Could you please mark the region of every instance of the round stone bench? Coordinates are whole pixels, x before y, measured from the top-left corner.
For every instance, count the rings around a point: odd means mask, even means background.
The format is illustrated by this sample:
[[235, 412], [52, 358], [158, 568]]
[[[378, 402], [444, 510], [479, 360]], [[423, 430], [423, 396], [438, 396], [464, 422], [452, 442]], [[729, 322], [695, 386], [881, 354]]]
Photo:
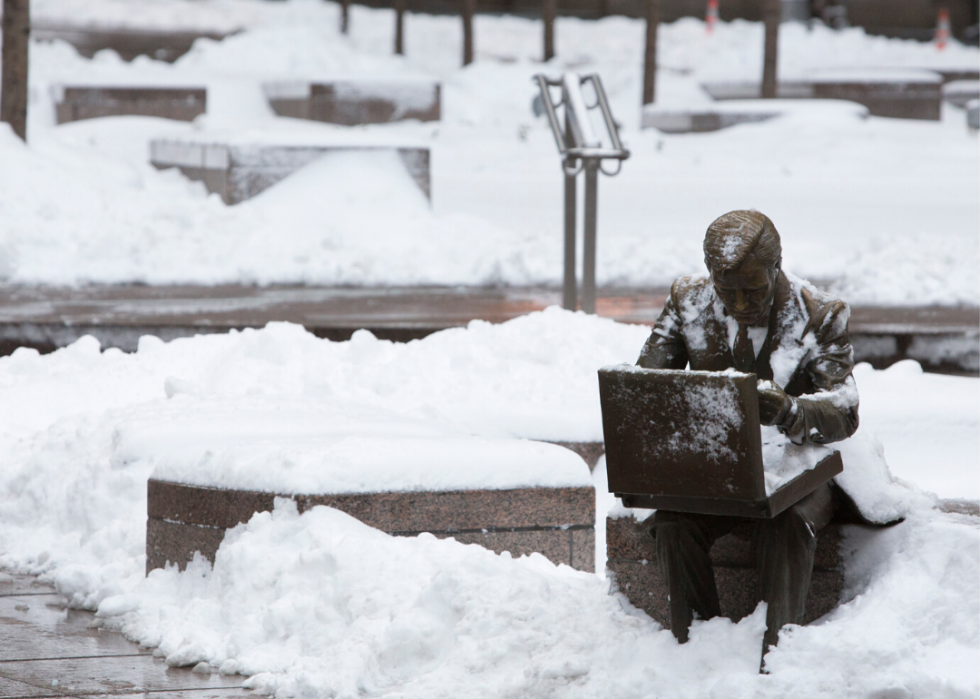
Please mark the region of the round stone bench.
[[199, 414], [165, 410], [121, 425], [117, 436], [117, 458], [154, 464], [148, 485], [146, 545], [147, 571], [172, 563], [182, 568], [199, 552], [212, 562], [226, 531], [275, 506], [276, 497], [294, 500], [300, 513], [320, 505], [333, 507], [391, 535], [411, 536], [426, 532], [518, 556], [538, 552], [554, 562], [593, 572], [595, 557], [595, 495], [590, 468], [579, 452], [595, 460], [602, 444], [567, 442], [562, 445], [529, 440], [461, 435], [446, 427], [372, 409], [293, 406], [276, 402], [253, 407], [234, 401], [210, 407]]

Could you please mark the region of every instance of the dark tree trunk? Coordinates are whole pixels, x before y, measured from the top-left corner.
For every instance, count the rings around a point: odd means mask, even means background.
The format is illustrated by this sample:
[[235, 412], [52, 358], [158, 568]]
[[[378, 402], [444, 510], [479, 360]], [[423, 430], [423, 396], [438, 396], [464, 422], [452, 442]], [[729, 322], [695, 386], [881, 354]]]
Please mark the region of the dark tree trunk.
[[30, 26], [29, 9], [29, 0], [3, 0], [2, 41], [2, 78], [0, 78], [0, 121], [9, 123], [14, 131], [21, 139], [26, 141], [26, 129], [28, 86], [28, 53]]
[[777, 69], [778, 47], [778, 36], [781, 17], [781, 0], [764, 0], [764, 13], [765, 37], [764, 60], [762, 83], [762, 98], [775, 98], [777, 94]]
[[552, 59], [555, 55], [554, 42], [554, 28], [557, 11], [557, 0], [543, 0], [542, 13], [544, 32], [544, 47], [543, 60], [546, 62]]
[[660, 11], [660, 0], [646, 0], [646, 38], [644, 58], [643, 91], [643, 105], [655, 102], [656, 84], [657, 54], [656, 45]]
[[404, 22], [405, 0], [394, 0], [395, 18], [395, 46], [394, 50], [396, 55], [404, 55]]
[[349, 29], [349, 8], [350, 4], [349, 0], [341, 0], [341, 23], [340, 27], [342, 34], [347, 34]]
[[468, 65], [474, 61], [474, 49], [473, 20], [475, 9], [475, 0], [462, 0], [463, 43], [463, 66]]

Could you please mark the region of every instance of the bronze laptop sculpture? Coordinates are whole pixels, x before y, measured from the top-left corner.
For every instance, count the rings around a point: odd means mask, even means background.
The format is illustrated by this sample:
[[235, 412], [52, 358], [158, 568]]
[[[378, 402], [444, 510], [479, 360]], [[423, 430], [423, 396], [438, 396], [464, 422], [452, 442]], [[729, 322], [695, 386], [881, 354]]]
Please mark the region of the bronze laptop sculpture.
[[[643, 368], [721, 371], [732, 368], [771, 382], [758, 389], [758, 408], [761, 424], [775, 426], [794, 443], [828, 444], [851, 436], [858, 427], [858, 394], [852, 374], [853, 354], [848, 334], [848, 305], [781, 271], [781, 242], [773, 222], [760, 212], [742, 210], [725, 214], [709, 225], [703, 246], [709, 277], [676, 279], [663, 311], [636, 363]], [[778, 632], [785, 623], [801, 623], [812, 573], [817, 534], [848, 497], [828, 481], [775, 517], [754, 520], [761, 599], [769, 603], [763, 653], [778, 641]], [[669, 589], [671, 631], [680, 642], [686, 642], [693, 618], [707, 619], [721, 614], [709, 553], [713, 542], [733, 529], [744, 518], [670, 511], [658, 508], [649, 525], [656, 542], [659, 566]]]

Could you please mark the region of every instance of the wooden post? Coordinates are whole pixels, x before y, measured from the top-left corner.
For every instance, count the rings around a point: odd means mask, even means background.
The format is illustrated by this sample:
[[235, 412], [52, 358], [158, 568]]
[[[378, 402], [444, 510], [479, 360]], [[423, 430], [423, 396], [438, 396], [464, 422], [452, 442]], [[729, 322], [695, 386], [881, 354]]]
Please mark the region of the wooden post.
[[644, 58], [643, 93], [643, 105], [655, 102], [657, 61], [656, 50], [656, 45], [659, 22], [660, 0], [646, 0], [646, 40]]
[[349, 10], [350, 0], [341, 0], [341, 25], [340, 27], [342, 34], [348, 34], [349, 26]]
[[29, 0], [3, 0], [2, 41], [2, 77], [0, 77], [0, 121], [9, 123], [17, 136], [26, 141], [26, 129], [28, 90], [28, 54], [30, 27]]
[[395, 18], [395, 46], [394, 51], [396, 55], [404, 55], [404, 22], [405, 0], [394, 0]]
[[475, 0], [462, 0], [463, 41], [463, 66], [468, 65], [474, 61], [474, 54], [473, 18], [475, 11]]
[[778, 48], [778, 36], [781, 19], [781, 0], [764, 0], [764, 13], [763, 17], [765, 29], [764, 63], [762, 81], [762, 98], [775, 98], [777, 94], [777, 70]]
[[555, 55], [554, 44], [554, 27], [557, 11], [557, 0], [543, 0], [542, 11], [544, 37], [544, 45], [543, 60], [546, 62], [552, 59]]

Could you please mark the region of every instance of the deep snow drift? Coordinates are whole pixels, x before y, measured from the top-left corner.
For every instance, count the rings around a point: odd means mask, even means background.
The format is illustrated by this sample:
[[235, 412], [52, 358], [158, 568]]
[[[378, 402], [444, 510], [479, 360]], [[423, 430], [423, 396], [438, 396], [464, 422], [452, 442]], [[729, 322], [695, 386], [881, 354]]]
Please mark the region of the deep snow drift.
[[[255, 675], [250, 684], [288, 696], [353, 696], [367, 691], [396, 696], [584, 696], [607, 697], [894, 696], [969, 697], [980, 689], [971, 661], [980, 645], [976, 588], [980, 539], [976, 519], [932, 511], [933, 496], [977, 498], [980, 493], [976, 463], [980, 426], [976, 379], [926, 375], [911, 361], [882, 372], [859, 365], [855, 376], [862, 395], [862, 430], [876, 430], [895, 474], [916, 484], [904, 489], [911, 511], [905, 523], [887, 530], [850, 532], [845, 548], [848, 601], [819, 625], [789, 629], [768, 662], [772, 675], [756, 675], [764, 615], [761, 610], [736, 626], [721, 618], [696, 626], [692, 644], [677, 646], [672, 636], [607, 593], [605, 580], [533, 557], [515, 560], [451, 541], [390, 538], [332, 510], [317, 509], [298, 517], [288, 506], [243, 525], [223, 544], [213, 573], [204, 562], [184, 572], [157, 571], [144, 579], [145, 483], [155, 465], [133, 449], [138, 427], [180, 413], [217, 424], [279, 405], [284, 423], [302, 431], [294, 412], [308, 407], [313, 418], [345, 406], [350, 420], [372, 415], [386, 423], [499, 439], [513, 437], [588, 440], [601, 435], [595, 370], [602, 365], [635, 360], [648, 329], [552, 309], [498, 326], [480, 322], [405, 345], [379, 341], [364, 332], [341, 344], [318, 339], [296, 326], [276, 324], [260, 330], [163, 342], [144, 337], [136, 354], [102, 351], [91, 337], [45, 357], [24, 349], [0, 362], [0, 567], [48, 575], [75, 605], [98, 610], [103, 622], [155, 648], [173, 664], [206, 662], [211, 669]], [[599, 466], [596, 479], [600, 522], [609, 503]]]
[[[331, 284], [558, 284], [561, 273], [561, 175], [551, 133], [530, 111], [533, 73], [572, 70], [601, 73], [632, 157], [617, 178], [603, 178], [600, 186], [598, 278], [602, 284], [659, 285], [701, 268], [700, 243], [708, 222], [728, 209], [754, 207], [769, 214], [783, 235], [787, 269], [832, 284], [852, 303], [978, 303], [980, 295], [975, 269], [980, 256], [980, 172], [975, 137], [966, 132], [962, 110], [947, 106], [941, 123], [872, 118], [804, 109], [784, 118], [707, 134], [667, 135], [638, 128], [643, 22], [614, 17], [597, 22], [562, 18], [557, 25], [558, 56], [546, 66], [539, 63], [540, 23], [506, 16], [477, 18], [477, 62], [461, 70], [459, 19], [408, 15], [406, 57], [391, 56], [391, 11], [353, 7], [351, 36], [338, 35], [336, 5], [317, 2], [160, 2], [147, 7], [141, 20], [126, 2], [50, 0], [33, 9], [37, 18], [209, 29], [249, 28], [221, 42], [202, 40], [173, 66], [140, 57], [128, 65], [109, 52], [85, 61], [64, 43], [32, 45], [30, 146], [26, 149], [0, 128], [0, 279], [24, 283], [69, 284], [87, 282], [301, 282]], [[404, 123], [355, 129], [363, 138], [420, 142], [432, 148], [433, 207], [429, 209], [408, 178], [375, 158], [327, 158], [249, 202], [229, 208], [174, 172], [156, 172], [146, 162], [150, 137], [250, 132], [266, 139], [330, 139], [344, 128], [273, 117], [261, 94], [262, 81], [382, 75], [436, 78], [443, 82], [443, 120], [437, 124]], [[719, 25], [710, 39], [699, 20], [685, 19], [660, 28], [659, 101], [674, 106], [708, 102], [698, 83], [717, 78], [756, 79], [761, 69], [762, 27], [745, 21]], [[788, 79], [831, 67], [977, 67], [979, 51], [954, 43], [941, 53], [931, 45], [866, 36], [859, 28], [840, 32], [783, 25], [780, 74]], [[129, 116], [54, 127], [51, 87], [65, 83], [196, 84], [207, 85], [209, 112], [191, 125]]]

